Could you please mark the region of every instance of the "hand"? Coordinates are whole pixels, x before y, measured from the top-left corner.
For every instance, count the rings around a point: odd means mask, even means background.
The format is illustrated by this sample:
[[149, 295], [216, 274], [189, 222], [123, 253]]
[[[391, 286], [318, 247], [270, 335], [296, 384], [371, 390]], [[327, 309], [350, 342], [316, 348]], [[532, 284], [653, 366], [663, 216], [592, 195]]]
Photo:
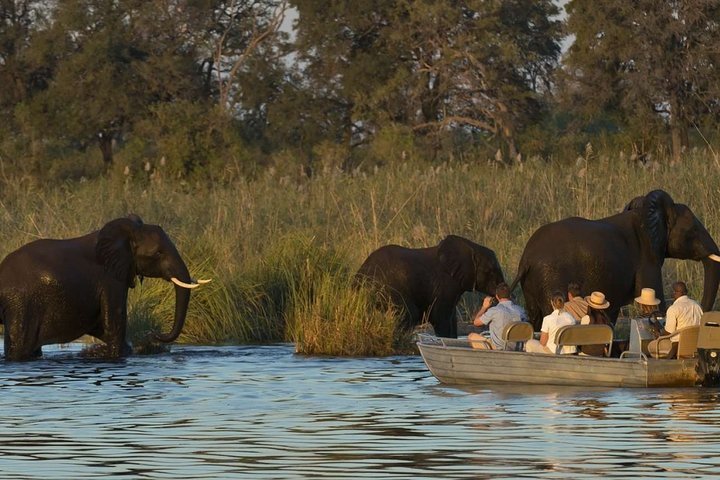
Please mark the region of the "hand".
[[486, 296], [483, 300], [482, 308], [485, 310], [486, 310], [491, 307], [493, 297], [489, 296]]

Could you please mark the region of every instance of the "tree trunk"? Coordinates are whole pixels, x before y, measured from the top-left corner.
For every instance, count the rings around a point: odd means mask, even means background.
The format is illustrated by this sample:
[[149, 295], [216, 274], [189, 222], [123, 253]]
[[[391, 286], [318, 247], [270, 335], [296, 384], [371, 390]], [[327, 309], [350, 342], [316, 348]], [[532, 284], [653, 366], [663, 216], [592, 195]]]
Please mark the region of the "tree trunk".
[[101, 132], [98, 136], [99, 146], [102, 154], [104, 165], [109, 168], [113, 163], [112, 136], [106, 132]]
[[684, 149], [686, 146], [683, 141], [683, 137], [687, 140], [687, 132], [683, 135], [683, 129], [681, 125], [676, 121], [672, 121], [670, 126], [671, 130], [672, 152], [672, 157], [671, 162], [674, 164], [681, 162]]
[[670, 105], [671, 109], [670, 125], [672, 148], [672, 157], [671, 162], [674, 164], [681, 162], [684, 151], [689, 146], [688, 131], [686, 119], [684, 115], [683, 108], [677, 94], [673, 94]]

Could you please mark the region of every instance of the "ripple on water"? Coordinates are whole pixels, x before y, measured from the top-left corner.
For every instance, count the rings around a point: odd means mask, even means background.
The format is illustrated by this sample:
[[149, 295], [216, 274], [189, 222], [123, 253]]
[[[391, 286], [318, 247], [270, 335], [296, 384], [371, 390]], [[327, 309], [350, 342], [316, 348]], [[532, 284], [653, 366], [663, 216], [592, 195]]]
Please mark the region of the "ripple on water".
[[419, 357], [368, 358], [364, 359], [320, 358], [294, 355], [291, 345], [236, 347], [174, 347], [170, 353], [109, 362], [78, 358], [78, 345], [65, 349], [48, 349], [45, 359], [31, 363], [4, 363], [0, 383], [5, 408], [0, 419], [0, 466], [3, 478], [233, 478], [240, 477], [297, 478], [377, 477], [438, 478], [518, 477], [540, 478], [649, 476], [683, 478], [720, 475], [720, 427], [719, 390], [706, 389], [601, 389], [521, 386], [455, 387], [441, 385], [430, 375]]

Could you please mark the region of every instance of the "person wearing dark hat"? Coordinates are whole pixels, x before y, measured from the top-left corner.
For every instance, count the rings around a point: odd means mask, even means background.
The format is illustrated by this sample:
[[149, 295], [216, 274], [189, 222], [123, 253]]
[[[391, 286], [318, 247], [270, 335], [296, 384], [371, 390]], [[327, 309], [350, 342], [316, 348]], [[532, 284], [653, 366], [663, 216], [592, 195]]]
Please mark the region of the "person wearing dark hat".
[[[583, 298], [588, 305], [587, 314], [581, 318], [580, 324], [584, 325], [593, 324], [602, 324], [611, 326], [611, 322], [605, 311], [610, 307], [610, 302], [606, 300], [604, 293], [595, 290], [592, 294]], [[607, 348], [603, 345], [586, 345], [581, 348], [581, 354], [596, 356], [604, 356]]]

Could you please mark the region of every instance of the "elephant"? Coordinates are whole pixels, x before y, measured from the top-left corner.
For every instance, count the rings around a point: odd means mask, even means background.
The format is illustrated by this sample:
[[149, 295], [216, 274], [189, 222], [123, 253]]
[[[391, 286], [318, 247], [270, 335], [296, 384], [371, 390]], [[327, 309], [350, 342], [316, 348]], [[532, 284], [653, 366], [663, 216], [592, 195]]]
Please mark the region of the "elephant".
[[393, 304], [404, 311], [400, 328], [411, 328], [421, 323], [423, 319], [428, 319], [439, 336], [457, 338], [457, 323], [455, 319], [455, 307], [463, 292], [477, 290], [493, 295], [496, 285], [504, 281], [502, 270], [495, 254], [492, 250], [459, 236], [449, 235], [437, 245], [425, 248], [408, 248], [396, 245], [384, 245], [370, 254], [359, 269], [356, 278], [365, 282], [369, 280], [384, 292]]
[[544, 315], [550, 313], [550, 295], [554, 290], [566, 291], [569, 282], [578, 282], [588, 295], [591, 291], [602, 291], [610, 303], [608, 314], [614, 324], [621, 306], [632, 303], [644, 287], [653, 288], [661, 301], [660, 310], [665, 310], [661, 271], [665, 258], [690, 259], [702, 262], [704, 267], [704, 288], [701, 306], [705, 312], [713, 308], [720, 279], [719, 252], [715, 241], [689, 207], [675, 202], [668, 193], [662, 190], [654, 190], [631, 201], [622, 212], [606, 218], [595, 220], [573, 217], [542, 226], [536, 230], [527, 243], [519, 263], [517, 274], [510, 288], [514, 290], [519, 282], [522, 287], [527, 311], [534, 326], [538, 329]]
[[109, 359], [123, 357], [131, 353], [131, 347], [126, 339], [128, 290], [135, 286], [136, 277], [162, 278], [175, 284], [175, 317], [171, 333], [154, 335], [157, 341], [172, 342], [179, 336], [184, 324], [190, 297], [190, 290], [209, 280], [193, 281], [183, 260], [172, 241], [160, 226], [145, 224], [139, 216], [132, 214], [127, 217], [111, 220], [99, 230], [72, 239], [42, 239], [31, 242], [8, 254], [0, 264], [0, 320], [5, 327], [4, 342], [6, 360], [17, 361], [27, 360], [41, 356], [43, 345], [70, 342], [87, 333], [105, 342]]

